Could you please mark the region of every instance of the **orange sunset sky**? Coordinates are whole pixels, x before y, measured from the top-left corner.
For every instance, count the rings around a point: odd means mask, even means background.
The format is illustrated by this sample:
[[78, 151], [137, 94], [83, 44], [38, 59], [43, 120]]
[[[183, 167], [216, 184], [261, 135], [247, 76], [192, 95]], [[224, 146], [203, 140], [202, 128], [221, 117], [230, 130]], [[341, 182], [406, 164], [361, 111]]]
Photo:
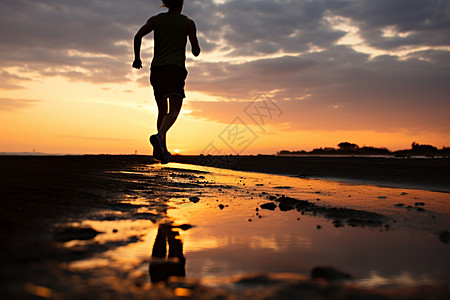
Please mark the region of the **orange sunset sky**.
[[[387, 147], [392, 150], [408, 149], [413, 141], [439, 147], [450, 146], [450, 2], [435, 0], [341, 0], [290, 1], [248, 0], [186, 0], [183, 12], [196, 22], [202, 52], [198, 58], [193, 57], [188, 44], [186, 96], [181, 115], [168, 135], [169, 150], [179, 149], [181, 154], [273, 154], [281, 150], [311, 150], [318, 147], [335, 147], [339, 142], [347, 141], [363, 146]], [[144, 69], [136, 70], [131, 67], [133, 59], [132, 41], [135, 33], [152, 15], [165, 11], [158, 0], [39, 0], [2, 0], [0, 4], [0, 152], [32, 152], [78, 154], [108, 153], [113, 154], [151, 154], [148, 136], [156, 131], [156, 106], [148, 79], [153, 50], [153, 33], [145, 37], [142, 50]]]

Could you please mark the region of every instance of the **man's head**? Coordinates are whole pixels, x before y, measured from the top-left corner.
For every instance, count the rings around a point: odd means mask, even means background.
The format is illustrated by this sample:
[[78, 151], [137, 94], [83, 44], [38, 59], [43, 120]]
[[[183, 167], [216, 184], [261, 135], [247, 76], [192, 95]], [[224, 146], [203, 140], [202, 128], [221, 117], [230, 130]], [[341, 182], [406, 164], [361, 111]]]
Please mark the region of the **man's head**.
[[162, 0], [163, 5], [161, 6], [171, 9], [175, 9], [183, 5], [184, 0]]

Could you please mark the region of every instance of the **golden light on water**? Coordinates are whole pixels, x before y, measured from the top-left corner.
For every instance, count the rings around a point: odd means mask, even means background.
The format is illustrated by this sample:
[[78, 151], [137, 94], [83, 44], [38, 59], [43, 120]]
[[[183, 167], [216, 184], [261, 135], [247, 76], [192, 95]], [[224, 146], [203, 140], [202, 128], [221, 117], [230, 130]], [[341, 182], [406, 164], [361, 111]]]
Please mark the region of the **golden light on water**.
[[[152, 216], [158, 212], [157, 206], [146, 206], [145, 203], [163, 197], [164, 218], [157, 220], [123, 218], [122, 214], [129, 214], [129, 208], [121, 214], [108, 214], [106, 220], [85, 220], [80, 225], [90, 227], [100, 232], [92, 241], [71, 241], [64, 244], [67, 248], [85, 246], [92, 244], [107, 245], [114, 243], [123, 243], [122, 247], [116, 247], [102, 254], [72, 262], [69, 266], [72, 270], [79, 271], [105, 267], [123, 271], [134, 270], [141, 283], [150, 282], [149, 263], [152, 259], [161, 223], [172, 224], [175, 237], [182, 245], [183, 254], [186, 259], [183, 268], [187, 278], [219, 279], [247, 273], [262, 272], [306, 274], [313, 266], [324, 263], [335, 266], [345, 265], [358, 279], [355, 283], [367, 287], [377, 287], [388, 282], [403, 285], [438, 282], [442, 276], [447, 276], [444, 267], [435, 272], [435, 267], [441, 265], [446, 249], [435, 234], [435, 227], [444, 228], [448, 222], [446, 217], [450, 211], [445, 201], [447, 194], [420, 190], [377, 187], [255, 173], [250, 173], [173, 163], [161, 167], [149, 166], [149, 169], [141, 169], [132, 174], [141, 174], [149, 180], [165, 177], [178, 188], [185, 186], [183, 193], [167, 199], [167, 189], [148, 194], [148, 199], [144, 197], [131, 197], [122, 202], [128, 207], [136, 205], [136, 213]], [[305, 200], [322, 207], [336, 207], [356, 209], [362, 212], [375, 212], [384, 214], [387, 226], [374, 227], [347, 224], [340, 226], [323, 216], [278, 208], [274, 210], [262, 209], [261, 204], [269, 202], [270, 196], [279, 194]], [[429, 257], [435, 257], [430, 266], [423, 265], [418, 269], [410, 262], [417, 261], [425, 253], [432, 253]], [[418, 211], [415, 204], [418, 199], [427, 199], [424, 211]], [[390, 256], [378, 255], [380, 243]], [[32, 292], [38, 295], [45, 294], [45, 290], [35, 287]], [[188, 295], [190, 291], [181, 289], [175, 292], [179, 296]], [[198, 195], [198, 202], [190, 201], [191, 195]], [[373, 262], [369, 267], [361, 262], [369, 259]], [[406, 249], [416, 249], [405, 256]], [[419, 230], [412, 239], [410, 232]], [[174, 251], [173, 244], [168, 243], [168, 248]], [[395, 206], [403, 202], [405, 207]], [[400, 218], [401, 213], [409, 218]], [[358, 258], [354, 257], [353, 253], [359, 253]]]

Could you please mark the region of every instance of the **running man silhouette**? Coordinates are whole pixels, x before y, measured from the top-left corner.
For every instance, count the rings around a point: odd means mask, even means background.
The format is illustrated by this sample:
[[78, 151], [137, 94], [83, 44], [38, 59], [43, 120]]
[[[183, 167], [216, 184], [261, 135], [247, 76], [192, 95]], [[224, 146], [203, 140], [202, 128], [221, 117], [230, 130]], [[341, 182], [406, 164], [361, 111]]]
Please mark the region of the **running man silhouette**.
[[158, 109], [157, 127], [158, 133], [150, 136], [150, 142], [153, 147], [153, 156], [164, 164], [169, 162], [171, 154], [167, 149], [166, 134], [178, 117], [185, 96], [184, 89], [187, 72], [185, 65], [187, 36], [191, 44], [192, 54], [197, 57], [201, 52], [196, 34], [196, 27], [194, 21], [181, 13], [184, 4], [184, 0], [162, 0], [164, 8], [168, 8], [168, 12], [159, 14], [150, 18], [145, 25], [141, 27], [134, 37], [134, 49], [135, 59], [131, 67], [138, 69], [142, 69], [142, 62], [140, 58], [140, 50], [143, 37], [154, 30], [154, 56], [151, 64], [150, 79]]

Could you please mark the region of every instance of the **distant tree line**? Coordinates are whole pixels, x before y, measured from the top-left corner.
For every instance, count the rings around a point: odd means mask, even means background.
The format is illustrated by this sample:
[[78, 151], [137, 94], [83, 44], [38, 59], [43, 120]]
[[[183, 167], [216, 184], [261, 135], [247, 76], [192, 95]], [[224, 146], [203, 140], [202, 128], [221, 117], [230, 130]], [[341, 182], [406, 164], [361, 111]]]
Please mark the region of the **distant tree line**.
[[450, 147], [443, 147], [440, 149], [431, 145], [420, 144], [413, 142], [410, 149], [392, 151], [384, 147], [378, 147], [366, 146], [360, 147], [356, 144], [348, 142], [344, 142], [337, 144], [338, 148], [329, 147], [321, 148], [316, 148], [311, 151], [299, 150], [301, 151], [293, 151], [283, 150], [277, 153], [277, 155], [306, 155], [310, 154], [319, 155], [385, 155], [391, 155], [399, 157], [404, 157], [421, 155], [426, 156], [450, 156]]

